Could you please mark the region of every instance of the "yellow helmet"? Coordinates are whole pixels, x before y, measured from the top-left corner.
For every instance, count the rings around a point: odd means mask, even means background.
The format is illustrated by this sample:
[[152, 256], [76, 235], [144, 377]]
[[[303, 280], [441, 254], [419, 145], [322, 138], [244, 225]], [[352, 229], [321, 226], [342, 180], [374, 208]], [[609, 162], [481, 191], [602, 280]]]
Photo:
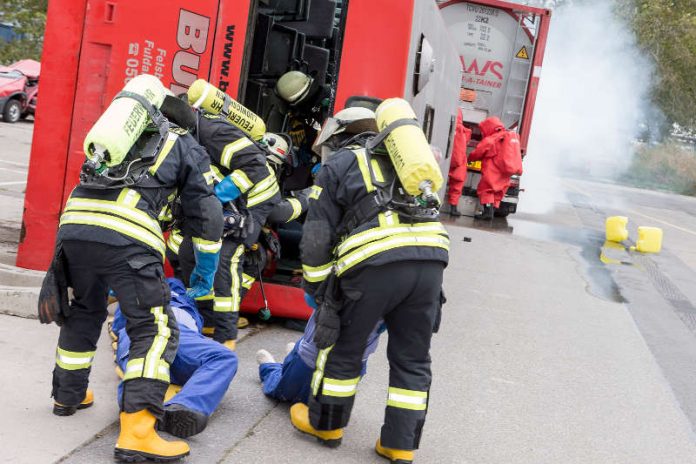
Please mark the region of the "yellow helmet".
[[278, 80], [276, 84], [276, 92], [280, 98], [292, 105], [300, 103], [308, 95], [313, 82], [313, 79], [305, 73], [298, 71], [289, 71], [282, 75]]

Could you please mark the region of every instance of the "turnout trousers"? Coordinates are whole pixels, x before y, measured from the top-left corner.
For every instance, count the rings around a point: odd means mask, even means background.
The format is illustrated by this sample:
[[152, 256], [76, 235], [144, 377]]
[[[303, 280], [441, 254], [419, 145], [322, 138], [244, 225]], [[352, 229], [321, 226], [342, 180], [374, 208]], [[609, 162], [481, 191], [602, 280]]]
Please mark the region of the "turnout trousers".
[[315, 371], [312, 378], [309, 411], [311, 425], [318, 430], [330, 430], [344, 427], [348, 424], [363, 365], [362, 360], [368, 337], [380, 319], [384, 319], [389, 334], [387, 352], [390, 369], [389, 384], [384, 424], [381, 430], [381, 444], [386, 447], [410, 451], [418, 448], [427, 410], [431, 380], [431, 361], [429, 353], [432, 334], [439, 326], [442, 303], [441, 287], [445, 263], [430, 261], [402, 261], [383, 265], [359, 269], [342, 277], [340, 281], [345, 298], [341, 311], [341, 333], [335, 345], [319, 352]]
[[74, 298], [71, 304], [71, 311], [60, 331], [53, 377], [53, 396], [58, 403], [71, 406], [77, 405], [84, 399], [92, 362], [103, 323], [107, 316], [107, 297], [110, 288], [117, 297], [126, 320], [126, 331], [131, 341], [130, 358], [124, 370], [124, 384], [119, 403], [123, 411], [131, 413], [147, 409], [159, 419], [163, 413], [163, 399], [170, 380], [169, 367], [174, 359], [178, 342], [179, 331], [174, 317], [169, 307], [170, 292], [164, 278], [162, 257], [155, 252], [134, 244], [122, 247], [87, 241], [65, 240], [62, 245]]
[[[237, 325], [241, 300], [245, 293], [243, 285], [245, 278], [243, 274], [245, 246], [241, 240], [229, 237], [223, 239], [218, 268], [215, 275], [213, 288], [210, 294], [196, 299], [197, 307], [204, 320], [204, 326], [203, 333], [222, 343], [228, 340], [237, 340]], [[189, 237], [185, 237], [179, 249], [179, 261], [184, 282], [189, 282], [195, 263], [192, 241]]]

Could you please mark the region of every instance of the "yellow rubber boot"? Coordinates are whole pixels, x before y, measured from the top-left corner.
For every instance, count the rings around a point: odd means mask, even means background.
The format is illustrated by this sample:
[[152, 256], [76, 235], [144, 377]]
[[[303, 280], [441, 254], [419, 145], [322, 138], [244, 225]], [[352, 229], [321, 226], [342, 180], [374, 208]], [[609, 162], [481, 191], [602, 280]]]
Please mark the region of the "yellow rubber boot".
[[57, 402], [54, 402], [53, 414], [60, 416], [69, 416], [74, 414], [78, 410], [84, 409], [88, 408], [92, 406], [94, 402], [94, 395], [92, 389], [87, 389], [83, 401], [79, 405], [75, 406], [67, 406]]
[[309, 417], [309, 411], [308, 406], [302, 403], [295, 403], [290, 409], [290, 417], [292, 425], [299, 431], [316, 437], [321, 444], [334, 448], [341, 444], [343, 435], [343, 429], [338, 429], [322, 431], [316, 429], [310, 424]]
[[139, 462], [145, 460], [150, 460], [160, 462], [169, 462], [178, 460], [188, 455], [190, 451], [189, 445], [182, 441], [167, 441], [161, 438], [155, 430], [156, 418], [146, 409], [133, 413], [120, 412], [120, 433], [116, 444], [114, 456], [118, 460], [126, 462]]
[[235, 351], [236, 349], [236, 340], [227, 340], [222, 344], [226, 347], [232, 351]]
[[247, 318], [240, 316], [238, 319], [237, 323], [237, 327], [238, 329], [242, 329], [245, 328], [249, 326], [249, 321]]
[[412, 464], [414, 457], [414, 452], [407, 450], [401, 450], [383, 447], [382, 447], [380, 438], [378, 440], [375, 447], [375, 451], [382, 457], [387, 459], [392, 462], [400, 464]]

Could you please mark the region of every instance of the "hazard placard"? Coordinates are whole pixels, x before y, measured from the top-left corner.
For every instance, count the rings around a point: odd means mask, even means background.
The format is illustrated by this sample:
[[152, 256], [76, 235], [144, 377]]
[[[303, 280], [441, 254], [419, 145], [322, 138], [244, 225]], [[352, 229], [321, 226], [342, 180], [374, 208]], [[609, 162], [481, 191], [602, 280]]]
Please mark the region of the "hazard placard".
[[526, 46], [524, 46], [517, 52], [516, 57], [516, 58], [528, 60], [530, 58], [529, 57]]

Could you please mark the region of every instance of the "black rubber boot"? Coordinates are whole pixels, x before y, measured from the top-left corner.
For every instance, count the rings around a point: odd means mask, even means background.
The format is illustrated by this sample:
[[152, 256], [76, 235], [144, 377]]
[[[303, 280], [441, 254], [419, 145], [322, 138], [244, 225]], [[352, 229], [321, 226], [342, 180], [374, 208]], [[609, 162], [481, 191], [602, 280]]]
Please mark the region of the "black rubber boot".
[[172, 435], [181, 438], [186, 438], [197, 434], [203, 431], [207, 427], [208, 417], [201, 413], [187, 408], [181, 405], [173, 404], [166, 406], [162, 422], [158, 424], [158, 429], [167, 432]]
[[458, 210], [458, 206], [456, 205], [450, 205], [449, 211], [448, 213], [450, 216], [457, 217], [461, 216], [461, 212]]
[[475, 215], [474, 219], [485, 220], [489, 220], [493, 219], [494, 215], [494, 208], [489, 204], [485, 204], [481, 212]]

